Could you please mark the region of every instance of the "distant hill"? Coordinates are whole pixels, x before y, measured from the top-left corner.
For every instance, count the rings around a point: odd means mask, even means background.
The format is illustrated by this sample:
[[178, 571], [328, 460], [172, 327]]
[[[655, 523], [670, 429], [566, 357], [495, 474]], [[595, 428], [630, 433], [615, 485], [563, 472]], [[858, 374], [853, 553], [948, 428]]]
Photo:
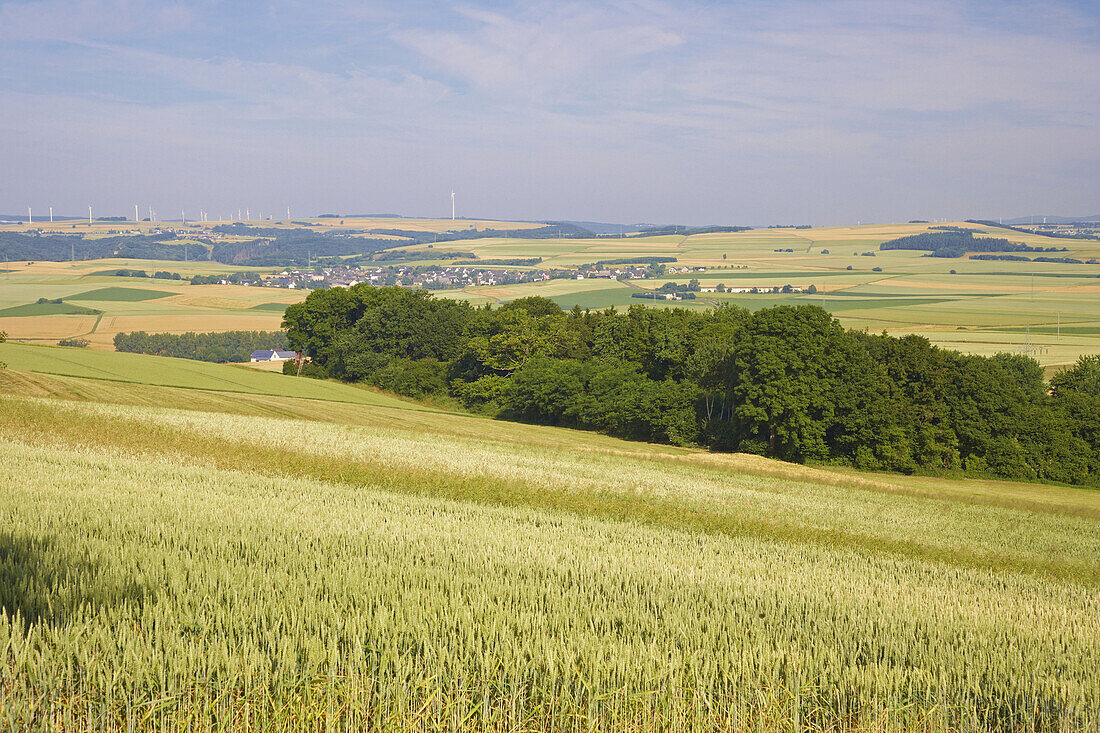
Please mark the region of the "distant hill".
[[1004, 224], [1015, 225], [1020, 225], [1039, 224], [1044, 223], [1044, 218], [1046, 224], [1068, 224], [1078, 222], [1100, 222], [1100, 214], [1080, 217], [1048, 216], [1034, 216], [1020, 217], [1003, 221]]
[[588, 231], [594, 234], [617, 234], [621, 232], [628, 233], [640, 231], [640, 226], [636, 224], [620, 224], [600, 222], [582, 221], [561, 220], [559, 221], [547, 221], [542, 222], [549, 225], [564, 224], [575, 226]]
[[[18, 222], [27, 223], [27, 215], [25, 212], [21, 214], [0, 214], [0, 223], [14, 223]], [[33, 224], [51, 221], [48, 213], [36, 212], [33, 215]], [[63, 221], [86, 220], [87, 217], [60, 216], [55, 214], [53, 217], [53, 222]]]

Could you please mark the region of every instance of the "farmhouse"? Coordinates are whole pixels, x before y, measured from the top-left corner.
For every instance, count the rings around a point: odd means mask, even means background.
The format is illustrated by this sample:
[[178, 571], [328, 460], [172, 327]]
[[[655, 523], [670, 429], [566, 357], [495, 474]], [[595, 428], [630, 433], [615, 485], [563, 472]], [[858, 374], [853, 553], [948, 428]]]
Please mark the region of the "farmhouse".
[[295, 352], [283, 350], [256, 350], [251, 353], [250, 362], [284, 361], [296, 358]]

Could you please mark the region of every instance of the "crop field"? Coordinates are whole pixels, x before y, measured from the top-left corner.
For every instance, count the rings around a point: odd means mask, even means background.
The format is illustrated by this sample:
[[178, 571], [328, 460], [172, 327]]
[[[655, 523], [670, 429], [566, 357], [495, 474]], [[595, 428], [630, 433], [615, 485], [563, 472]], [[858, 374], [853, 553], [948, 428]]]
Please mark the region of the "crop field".
[[[166, 270], [184, 275], [204, 275], [254, 269], [233, 267], [216, 262], [166, 262], [143, 260], [97, 260], [93, 261], [14, 263], [9, 272], [0, 273], [0, 328], [12, 338], [33, 343], [55, 343], [59, 338], [86, 337], [92, 349], [112, 349], [114, 334], [139, 330], [174, 333], [237, 330], [278, 331], [286, 305], [301, 300], [305, 294], [294, 290], [223, 285], [194, 286], [182, 281], [102, 275], [105, 270], [116, 269]], [[63, 299], [63, 304], [36, 304], [38, 298]], [[98, 311], [98, 317], [63, 315], [62, 314]], [[41, 311], [48, 305], [51, 311]]]
[[0, 318], [29, 317], [47, 315], [98, 315], [98, 310], [65, 302], [57, 303], [48, 301], [44, 303], [33, 303], [0, 309]]
[[[754, 310], [778, 304], [816, 304], [828, 309], [847, 327], [894, 334], [917, 333], [942, 346], [986, 355], [1002, 351], [1027, 352], [1049, 368], [1070, 363], [1082, 354], [1100, 352], [1100, 265], [997, 261], [926, 257], [919, 251], [877, 251], [886, 239], [927, 231], [929, 224], [899, 224], [799, 229], [769, 229], [744, 232], [634, 238], [558, 239], [492, 238], [448, 242], [448, 248], [473, 252], [482, 259], [543, 257], [541, 268], [570, 267], [602, 260], [649, 256], [676, 257], [675, 268], [704, 267], [705, 271], [673, 272], [663, 279], [634, 281], [630, 286], [607, 280], [559, 280], [521, 285], [478, 287], [437, 293], [476, 304], [499, 303], [530, 295], [544, 295], [565, 308], [621, 308], [654, 302], [630, 297], [634, 293], [696, 278], [702, 287], [816, 287], [817, 293], [765, 294], [700, 293], [696, 301], [657, 301], [656, 307], [710, 308], [727, 302]], [[118, 331], [176, 332], [222, 330], [278, 330], [282, 308], [305, 297], [301, 291], [214, 285], [194, 286], [176, 281], [121, 278], [100, 274], [113, 267], [173, 271], [186, 275], [248, 270], [215, 262], [160, 262], [136, 260], [104, 260], [69, 263], [7, 263], [0, 275], [0, 328], [16, 339], [48, 344], [66, 336], [88, 338], [93, 349], [109, 349]], [[1100, 258], [1100, 241], [1056, 239], [961, 222], [983, 234], [1044, 247], [1067, 247], [1067, 252], [1050, 253], [1084, 260]], [[456, 227], [449, 219], [344, 218], [311, 220], [315, 225], [339, 228], [399, 228], [446, 232]], [[41, 298], [66, 298], [65, 305], [101, 310], [99, 318], [24, 310]], [[520, 229], [537, 224], [462, 220], [457, 227]], [[154, 299], [144, 290], [168, 293]], [[450, 264], [442, 259], [417, 264]]]
[[404, 405], [400, 400], [365, 389], [330, 381], [295, 379], [289, 376], [264, 372], [241, 366], [226, 366], [197, 361], [126, 353], [8, 343], [0, 343], [0, 360], [16, 371], [83, 377], [126, 383], [136, 383], [206, 390], [303, 397], [309, 399], [379, 405]]
[[[816, 287], [816, 294], [760, 295], [700, 292], [696, 301], [668, 302], [657, 305], [699, 308], [728, 302], [752, 309], [782, 304], [816, 304], [828, 309], [847, 327], [895, 334], [918, 333], [943, 346], [981, 355], [1011, 350], [1030, 354], [1046, 365], [1068, 364], [1084, 353], [1100, 353], [1100, 272], [1100, 265], [970, 260], [965, 258], [932, 258], [919, 251], [877, 251], [884, 240], [927, 231], [929, 224], [903, 224], [803, 229], [774, 229], [686, 236], [583, 240], [486, 239], [461, 244], [482, 258], [544, 257], [541, 267], [567, 267], [604, 260], [648, 256], [676, 257], [675, 267], [706, 267], [704, 272], [670, 273], [666, 279], [635, 281], [636, 286], [647, 289], [699, 279], [701, 287]], [[563, 307], [624, 308], [647, 301], [631, 297], [632, 290], [606, 284], [589, 286], [581, 280], [550, 296]], [[1086, 260], [1100, 258], [1100, 241], [1057, 239], [959, 222], [988, 236], [999, 236], [1033, 246], [1067, 248], [1052, 255]], [[543, 283], [473, 289], [480, 297], [500, 301], [543, 293]], [[469, 290], [446, 293], [452, 297], [468, 297]]]
[[[4, 725], [10, 729], [523, 730], [1096, 730], [1100, 716], [1100, 492], [1056, 486], [863, 474], [615, 440], [606, 436], [447, 413], [338, 385], [212, 364], [196, 377], [188, 361], [10, 344], [0, 345], [0, 414], [5, 415], [0, 463], [0, 705]], [[101, 378], [99, 358], [132, 361], [127, 382]], [[67, 372], [53, 366], [52, 351], [71, 359]]]
[[172, 292], [131, 287], [107, 287], [72, 295], [68, 298], [77, 301], [112, 301], [135, 302], [153, 300], [173, 296]]

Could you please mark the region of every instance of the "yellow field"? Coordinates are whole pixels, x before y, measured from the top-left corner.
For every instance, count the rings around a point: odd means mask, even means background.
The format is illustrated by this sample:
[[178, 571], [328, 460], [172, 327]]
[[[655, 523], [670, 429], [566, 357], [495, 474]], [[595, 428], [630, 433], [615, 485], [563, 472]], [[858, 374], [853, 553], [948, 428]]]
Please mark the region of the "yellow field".
[[[278, 310], [253, 310], [255, 306], [276, 303], [288, 305], [302, 300], [306, 293], [296, 290], [225, 285], [191, 285], [187, 282], [149, 278], [125, 278], [102, 276], [91, 273], [120, 268], [178, 272], [185, 275], [223, 273], [241, 269], [214, 262], [187, 263], [116, 259], [74, 262], [6, 263], [0, 273], [0, 308], [35, 302], [39, 297], [58, 298], [103, 311], [101, 316], [55, 315], [0, 317], [0, 330], [7, 332], [10, 338], [33, 343], [54, 343], [61, 338], [86, 337], [94, 349], [112, 349], [115, 333], [137, 331], [180, 333], [237, 330], [279, 331], [282, 317]], [[168, 297], [139, 301], [109, 301], [81, 300], [78, 295], [105, 287], [133, 288], [171, 293]]]

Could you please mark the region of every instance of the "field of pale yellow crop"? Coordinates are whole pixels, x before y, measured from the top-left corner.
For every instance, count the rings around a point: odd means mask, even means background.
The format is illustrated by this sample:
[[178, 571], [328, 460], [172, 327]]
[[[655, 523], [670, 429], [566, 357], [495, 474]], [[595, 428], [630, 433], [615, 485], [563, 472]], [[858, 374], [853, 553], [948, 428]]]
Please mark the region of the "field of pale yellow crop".
[[[991, 483], [855, 476], [734, 456], [724, 457], [452, 415], [385, 406], [345, 405], [314, 420], [286, 419], [274, 407], [286, 397], [267, 396], [268, 415], [110, 404], [82, 391], [93, 380], [59, 376], [53, 383], [15, 376], [0, 388], [0, 551], [0, 714], [9, 729], [264, 730], [1096, 730], [1100, 705], [1100, 493], [1033, 485], [1000, 494]], [[69, 391], [67, 400], [21, 396], [35, 386]], [[244, 395], [226, 395], [244, 411], [261, 408]], [[195, 391], [208, 409], [220, 409], [212, 396]]]

